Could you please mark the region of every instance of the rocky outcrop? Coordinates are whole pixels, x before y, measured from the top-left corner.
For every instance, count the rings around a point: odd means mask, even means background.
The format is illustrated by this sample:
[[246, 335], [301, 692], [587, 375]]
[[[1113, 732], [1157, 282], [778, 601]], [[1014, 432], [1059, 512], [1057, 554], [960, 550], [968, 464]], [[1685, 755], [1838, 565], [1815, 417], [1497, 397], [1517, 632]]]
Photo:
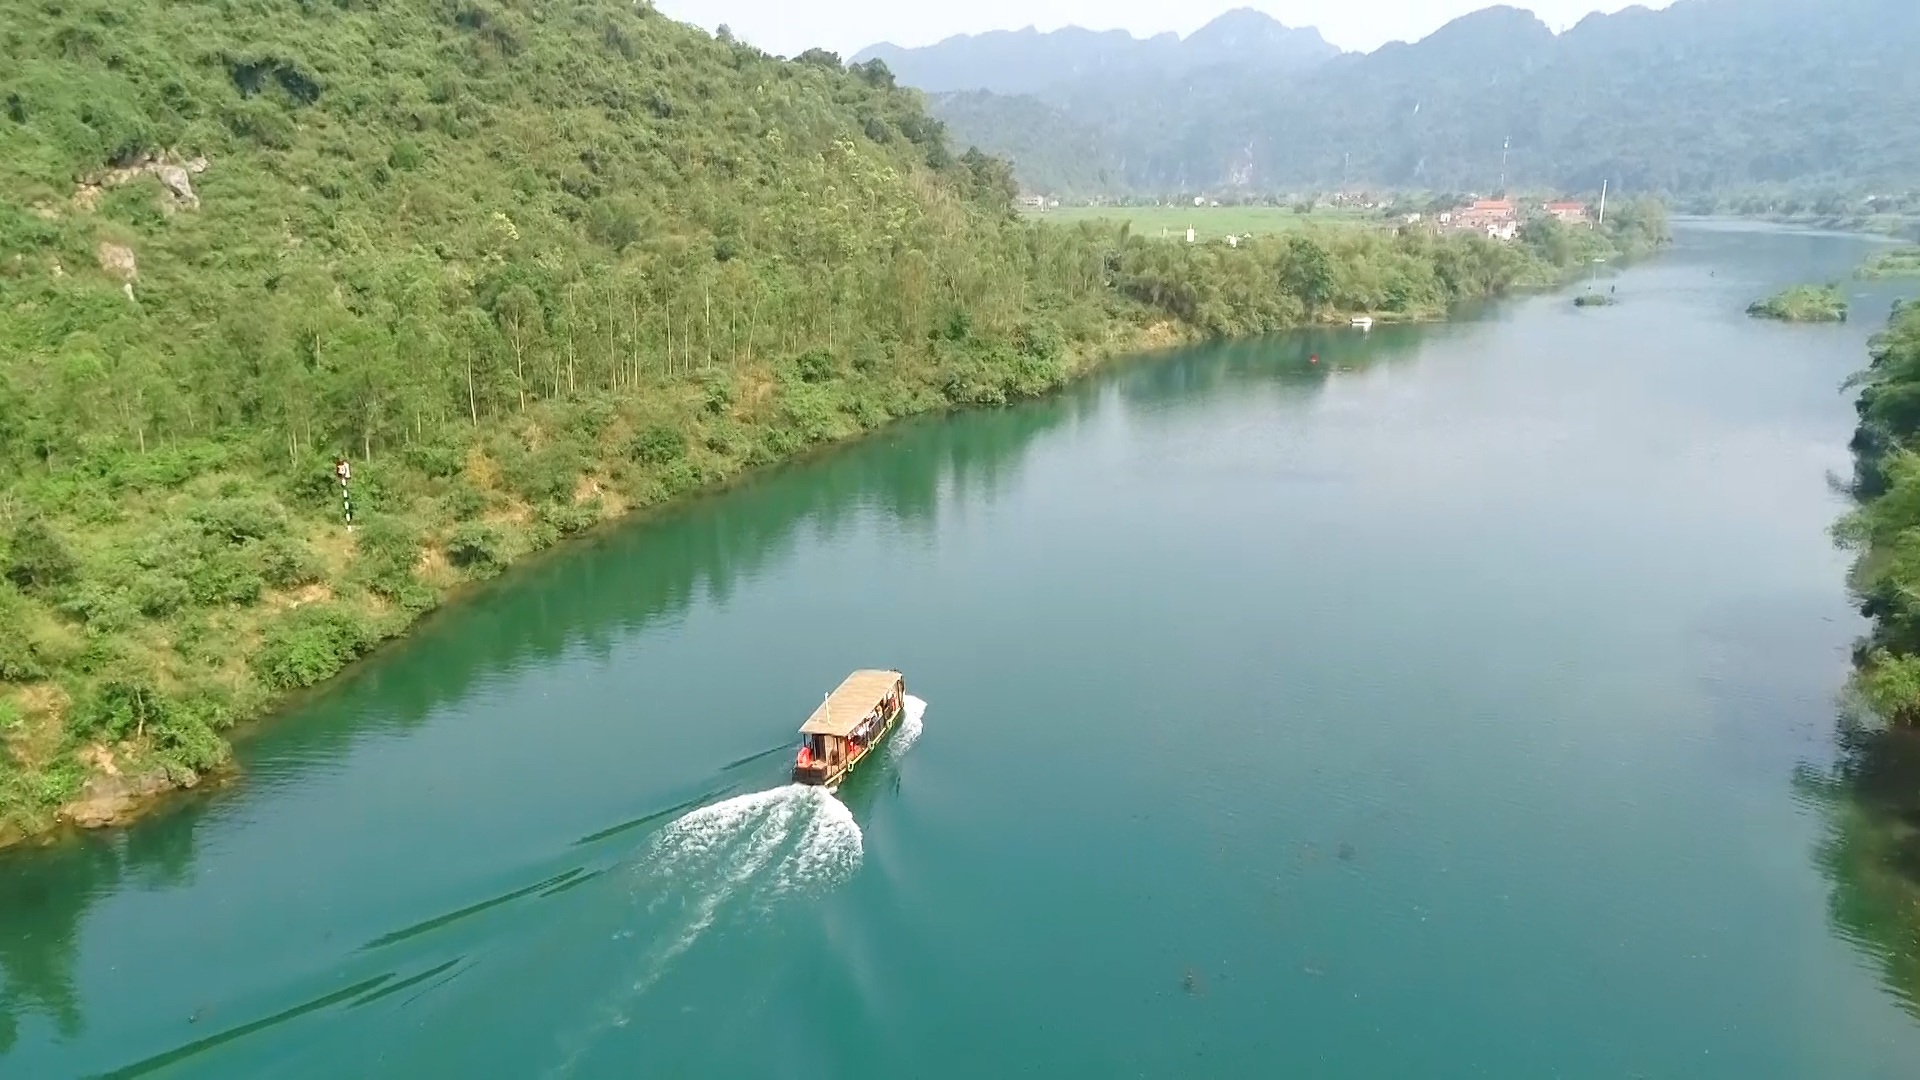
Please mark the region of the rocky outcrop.
[[74, 206], [84, 211], [93, 211], [105, 190], [151, 175], [160, 180], [164, 193], [161, 207], [168, 212], [200, 209], [200, 200], [192, 185], [191, 177], [207, 170], [208, 162], [203, 156], [183, 161], [170, 153], [155, 157], [144, 157], [124, 167], [116, 168], [82, 182], [74, 196]]
[[[153, 172], [180, 206], [190, 209], [198, 209], [200, 205], [198, 195], [192, 189], [189, 172], [186, 167], [170, 164], [160, 164], [153, 167]], [[198, 159], [198, 163], [203, 170], [205, 166], [204, 159]]]
[[97, 259], [102, 269], [121, 281], [124, 294], [130, 302], [136, 301], [134, 282], [138, 277], [137, 257], [131, 248], [103, 240], [96, 249]]
[[97, 259], [102, 270], [129, 285], [138, 278], [137, 257], [130, 247], [102, 240], [96, 250]]
[[60, 819], [82, 828], [99, 828], [125, 823], [149, 802], [171, 791], [196, 787], [201, 780], [198, 775], [186, 770], [170, 771], [165, 768], [150, 769], [135, 775], [124, 774], [117, 766], [112, 752], [105, 747], [95, 746], [82, 751], [79, 758], [94, 769], [75, 800], [61, 807]]

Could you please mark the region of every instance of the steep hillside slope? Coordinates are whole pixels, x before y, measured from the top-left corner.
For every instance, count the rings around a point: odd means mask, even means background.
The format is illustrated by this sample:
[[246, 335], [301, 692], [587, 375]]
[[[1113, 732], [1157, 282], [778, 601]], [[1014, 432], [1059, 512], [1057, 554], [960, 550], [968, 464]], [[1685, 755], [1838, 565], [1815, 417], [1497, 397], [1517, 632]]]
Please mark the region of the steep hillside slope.
[[[1074, 283], [1030, 272], [1037, 254], [1008, 210], [1009, 181], [998, 162], [950, 156], [938, 125], [879, 68], [849, 73], [831, 56], [785, 63], [612, 0], [456, 0], [5, 3], [0, 8], [0, 735], [0, 822], [32, 822], [87, 787], [105, 814], [131, 789], [184, 782], [226, 757], [217, 730], [336, 670], [459, 584], [598, 520], [947, 399], [1040, 389], [1060, 377], [1068, 339], [1036, 312], [1071, 308]], [[1103, 297], [1086, 298], [1071, 345], [1084, 350], [1119, 332]], [[358, 532], [343, 531], [334, 455], [353, 457]]]
[[930, 95], [930, 105], [960, 145], [991, 144], [994, 155], [1009, 161], [1023, 188], [1070, 199], [1119, 191], [1126, 185], [1124, 163], [1110, 155], [1110, 147], [1099, 130], [1079, 121], [1065, 110], [1029, 95], [998, 95], [983, 90]]

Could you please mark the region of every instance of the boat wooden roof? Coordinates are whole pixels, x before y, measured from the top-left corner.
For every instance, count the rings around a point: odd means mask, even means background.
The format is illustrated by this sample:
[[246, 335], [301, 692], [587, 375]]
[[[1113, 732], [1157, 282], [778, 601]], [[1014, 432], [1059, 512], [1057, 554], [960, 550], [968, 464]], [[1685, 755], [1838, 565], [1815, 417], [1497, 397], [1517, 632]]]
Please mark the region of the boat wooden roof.
[[821, 734], [845, 738], [871, 714], [875, 707], [903, 678], [900, 672], [889, 670], [861, 670], [853, 673], [819, 706], [799, 730], [806, 735]]

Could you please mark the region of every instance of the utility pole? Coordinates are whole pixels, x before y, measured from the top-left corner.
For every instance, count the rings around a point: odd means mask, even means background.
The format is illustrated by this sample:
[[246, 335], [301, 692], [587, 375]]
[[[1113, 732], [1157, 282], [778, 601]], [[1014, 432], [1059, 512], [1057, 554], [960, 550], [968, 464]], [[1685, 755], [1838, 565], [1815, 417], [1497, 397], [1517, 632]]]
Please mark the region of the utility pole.
[[353, 532], [353, 512], [349, 486], [351, 475], [350, 465], [343, 453], [336, 456], [336, 462], [334, 472], [342, 487], [345, 521], [347, 532]]
[[1600, 205], [1597, 227], [1603, 228], [1604, 224], [1606, 209], [1608, 186], [1608, 181], [1603, 179], [1603, 188]]
[[1511, 140], [1510, 135], [1504, 139], [1500, 170], [1498, 194], [1504, 196], [1506, 192], [1506, 183], [1508, 160], [1508, 154], [1510, 147]]

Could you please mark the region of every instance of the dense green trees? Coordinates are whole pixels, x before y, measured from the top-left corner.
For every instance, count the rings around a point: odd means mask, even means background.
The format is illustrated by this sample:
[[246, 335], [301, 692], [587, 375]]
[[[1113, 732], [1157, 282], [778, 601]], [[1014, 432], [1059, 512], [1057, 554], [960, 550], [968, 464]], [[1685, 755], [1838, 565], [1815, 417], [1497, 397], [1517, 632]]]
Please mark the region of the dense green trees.
[[1896, 312], [1888, 330], [1874, 340], [1870, 366], [1857, 377], [1860, 422], [1853, 443], [1856, 459], [1855, 489], [1861, 504], [1838, 526], [1837, 535], [1858, 553], [1851, 582], [1864, 614], [1874, 621], [1872, 635], [1860, 648], [1861, 675], [1858, 682], [1873, 710], [1894, 722], [1920, 724], [1920, 305], [1907, 304]]
[[[398, 0], [328, 4], [270, 0], [91, 0], [53, 5], [0, 0], [0, 740], [0, 830], [41, 827], [110, 749], [123, 773], [161, 770], [180, 781], [225, 761], [221, 731], [361, 656], [460, 585], [601, 521], [921, 411], [1043, 393], [1104, 352], [1193, 333], [1251, 333], [1297, 324], [1315, 307], [1422, 313], [1556, 274], [1537, 249], [1352, 229], [1235, 248], [1142, 240], [1108, 228], [1031, 226], [1013, 214], [1008, 166], [980, 153], [953, 154], [940, 124], [877, 63], [847, 69], [826, 52], [784, 62], [617, 0]], [[343, 530], [333, 455], [352, 457], [358, 530]]]
[[1112, 155], [1112, 149], [1098, 131], [1073, 119], [1056, 107], [1029, 96], [1005, 96], [982, 92], [962, 92], [934, 95], [931, 104], [944, 123], [961, 139], [985, 148], [1013, 163], [1020, 181], [1028, 190], [1071, 200], [1130, 190], [1121, 165]]

